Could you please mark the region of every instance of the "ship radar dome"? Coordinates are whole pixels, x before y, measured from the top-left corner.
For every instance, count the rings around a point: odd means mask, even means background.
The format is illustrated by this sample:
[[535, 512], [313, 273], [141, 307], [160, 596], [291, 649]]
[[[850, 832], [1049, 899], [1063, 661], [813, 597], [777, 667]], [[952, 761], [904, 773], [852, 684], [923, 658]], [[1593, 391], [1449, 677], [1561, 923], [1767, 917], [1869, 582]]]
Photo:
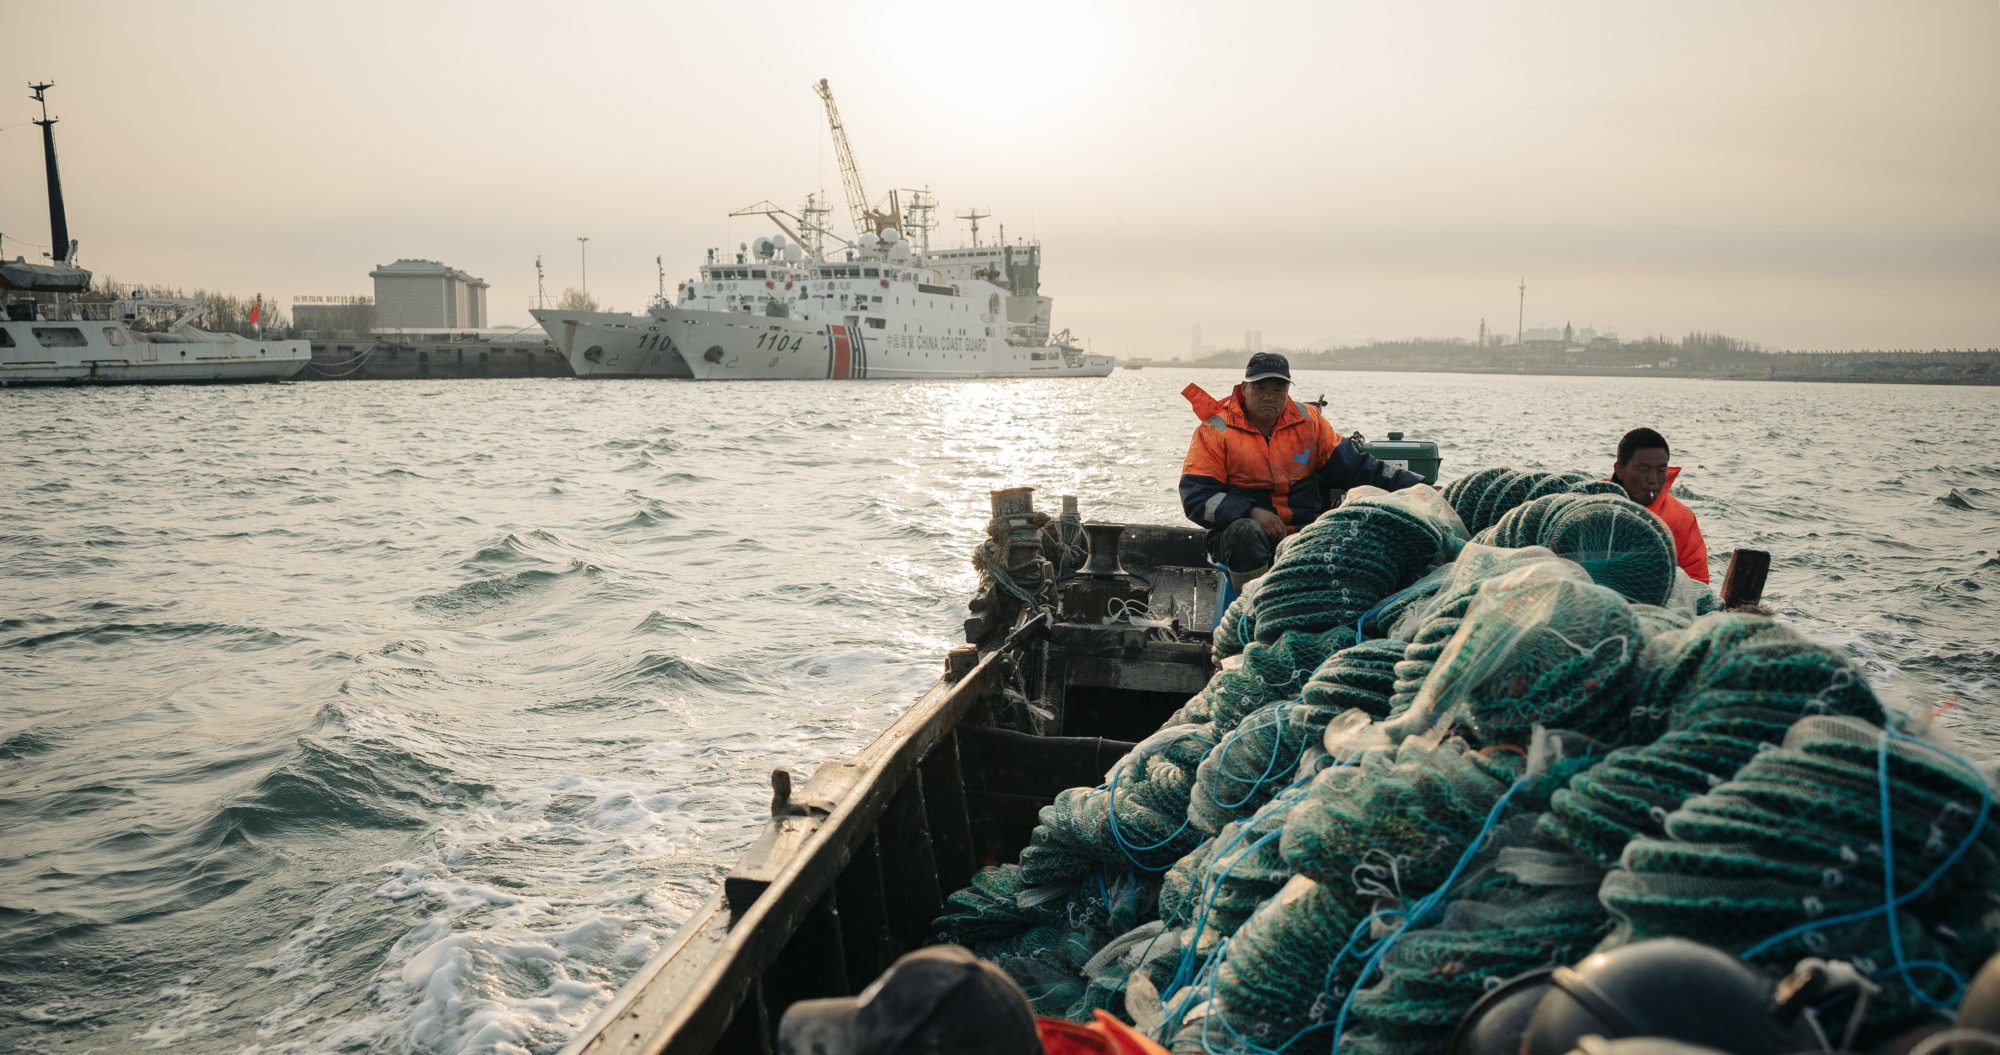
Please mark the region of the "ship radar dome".
[[754, 253], [760, 259], [768, 259], [774, 254], [774, 244], [771, 238], [761, 237], [754, 242]]
[[864, 233], [859, 237], [858, 242], [859, 246], [864, 249], [869, 249], [874, 247], [881, 241], [877, 235], [870, 233]]
[[884, 227], [879, 234], [880, 240], [885, 243], [893, 243], [898, 241], [900, 237], [898, 230], [893, 227]]
[[781, 249], [787, 245], [787, 240], [786, 236], [781, 234], [771, 236], [770, 240], [773, 246]]
[[788, 245], [783, 248], [784, 259], [790, 263], [798, 263], [802, 261], [805, 256], [799, 246], [795, 245]]
[[907, 241], [899, 241], [891, 248], [891, 256], [893, 260], [900, 262], [909, 260], [912, 256], [912, 251]]

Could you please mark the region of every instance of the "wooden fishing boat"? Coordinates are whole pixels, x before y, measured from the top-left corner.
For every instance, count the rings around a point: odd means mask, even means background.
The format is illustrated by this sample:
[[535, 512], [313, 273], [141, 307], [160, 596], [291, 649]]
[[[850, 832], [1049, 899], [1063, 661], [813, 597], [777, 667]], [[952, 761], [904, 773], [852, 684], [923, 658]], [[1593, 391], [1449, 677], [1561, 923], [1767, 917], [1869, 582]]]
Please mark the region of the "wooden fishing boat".
[[[856, 993], [902, 953], [925, 943], [947, 895], [965, 886], [979, 867], [1012, 861], [1036, 824], [1038, 811], [1064, 789], [1099, 785], [1110, 767], [1209, 682], [1214, 670], [1209, 629], [1216, 622], [1219, 576], [1207, 560], [1202, 531], [1189, 527], [1087, 524], [1090, 561], [1061, 583], [1010, 581], [1006, 570], [1026, 567], [1020, 551], [1047, 548], [1048, 518], [1034, 513], [1025, 488], [995, 492], [990, 575], [966, 622], [968, 644], [949, 654], [943, 676], [912, 708], [851, 759], [823, 766], [802, 784], [775, 770], [770, 820], [718, 889], [567, 1048], [565, 1052], [768, 1055], [783, 1011], [797, 1000]], [[1755, 605], [1769, 557], [1739, 550], [1724, 585], [1725, 604]], [[1040, 589], [1057, 602], [1051, 607], [1032, 603]]]
[[[797, 1000], [855, 993], [903, 952], [923, 944], [946, 895], [964, 886], [979, 867], [1011, 860], [1033, 829], [1039, 809], [1067, 787], [1097, 785], [1114, 762], [1208, 682], [1213, 670], [1208, 629], [1214, 623], [1217, 576], [1206, 560], [1201, 530], [1189, 527], [1091, 525], [1092, 569], [1071, 578], [1055, 612], [1040, 611], [1003, 589], [976, 600], [966, 645], [949, 654], [942, 678], [908, 711], [851, 759], [825, 765], [801, 783], [775, 770], [771, 819], [717, 890], [565, 1050], [580, 1053], [769, 1053], [782, 1010]], [[1021, 502], [1025, 489], [996, 493], [996, 505]], [[1166, 620], [1122, 615], [1145, 611], [1175, 614]]]

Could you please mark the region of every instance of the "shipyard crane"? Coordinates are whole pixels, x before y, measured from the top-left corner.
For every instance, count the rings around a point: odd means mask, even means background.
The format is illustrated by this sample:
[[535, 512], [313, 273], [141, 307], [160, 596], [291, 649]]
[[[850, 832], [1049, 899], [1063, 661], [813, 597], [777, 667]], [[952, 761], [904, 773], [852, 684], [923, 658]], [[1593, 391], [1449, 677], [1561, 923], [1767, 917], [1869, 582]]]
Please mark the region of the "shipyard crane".
[[887, 198], [888, 207], [885, 211], [872, 209], [827, 80], [821, 78], [814, 87], [824, 102], [842, 175], [845, 192], [857, 234], [874, 234], [885, 228], [903, 230], [896, 192], [892, 191]]

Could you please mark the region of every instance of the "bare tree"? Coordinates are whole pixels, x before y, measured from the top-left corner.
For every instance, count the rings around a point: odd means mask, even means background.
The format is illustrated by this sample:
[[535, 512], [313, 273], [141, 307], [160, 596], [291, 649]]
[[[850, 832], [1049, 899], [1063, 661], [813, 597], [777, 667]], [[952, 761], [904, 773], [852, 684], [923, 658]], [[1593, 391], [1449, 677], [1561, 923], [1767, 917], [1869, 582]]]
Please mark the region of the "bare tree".
[[575, 288], [565, 288], [555, 307], [560, 310], [598, 311], [603, 310], [596, 298]]

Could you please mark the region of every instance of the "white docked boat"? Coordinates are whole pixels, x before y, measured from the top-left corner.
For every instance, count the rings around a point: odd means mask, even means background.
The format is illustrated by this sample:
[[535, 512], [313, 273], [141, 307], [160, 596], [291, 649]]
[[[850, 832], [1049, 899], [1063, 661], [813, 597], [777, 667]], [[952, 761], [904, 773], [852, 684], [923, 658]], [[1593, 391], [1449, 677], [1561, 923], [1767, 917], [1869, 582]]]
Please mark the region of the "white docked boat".
[[[0, 326], [0, 386], [40, 384], [229, 383], [285, 380], [297, 374], [310, 359], [310, 344], [302, 340], [253, 340], [233, 334], [207, 332], [192, 325], [202, 306], [196, 299], [134, 297], [108, 302], [82, 302], [62, 294], [23, 294], [16, 288], [6, 303]], [[0, 263], [0, 287], [6, 287], [5, 275], [31, 266], [18, 261]], [[160, 328], [148, 328], [150, 321], [167, 320]]]
[[192, 383], [275, 381], [295, 376], [311, 358], [309, 342], [296, 340], [255, 340], [232, 334], [207, 332], [192, 325], [203, 309], [200, 300], [133, 296], [112, 300], [90, 298], [91, 272], [75, 265], [75, 243], [69, 239], [51, 128], [56, 121], [46, 115], [46, 83], [30, 86], [43, 106], [42, 126], [54, 251], [52, 264], [32, 263], [22, 258], [0, 262], [0, 385], [104, 383]]
[[[1040, 294], [1040, 244], [1021, 242], [979, 245], [977, 212], [970, 213], [972, 246], [934, 251], [929, 248], [931, 202], [927, 192], [913, 192], [908, 226], [894, 191], [886, 209], [871, 208], [826, 81], [815, 86], [826, 106], [858, 238], [846, 242], [816, 221], [829, 210], [808, 203], [798, 216], [765, 203], [733, 213], [767, 215], [786, 233], [743, 245], [731, 260], [711, 249], [697, 277], [660, 296], [644, 315], [558, 309], [531, 311], [581, 377], [652, 377], [688, 379], [930, 379], [1109, 376], [1112, 357], [1090, 355], [1050, 329], [1051, 299]], [[837, 260], [825, 252], [828, 239], [840, 243]], [[924, 243], [913, 246], [905, 230], [920, 231]]]

